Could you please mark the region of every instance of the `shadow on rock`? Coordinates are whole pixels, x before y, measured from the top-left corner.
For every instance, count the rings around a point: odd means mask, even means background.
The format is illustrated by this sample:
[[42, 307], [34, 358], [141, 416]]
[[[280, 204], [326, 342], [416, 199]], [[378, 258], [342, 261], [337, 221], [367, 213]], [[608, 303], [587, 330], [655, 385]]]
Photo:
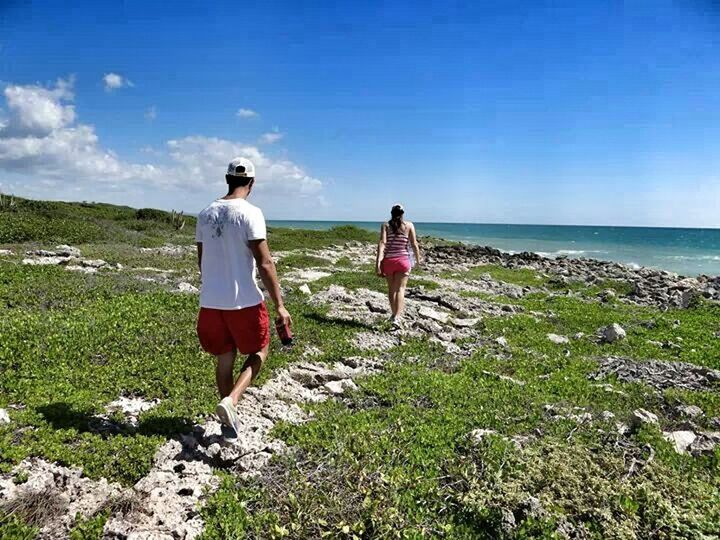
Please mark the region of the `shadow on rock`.
[[332, 324], [349, 328], [358, 329], [373, 330], [376, 328], [372, 325], [358, 320], [351, 320], [329, 317], [325, 315], [315, 313], [311, 313], [306, 317], [316, 322], [323, 324]]
[[56, 402], [41, 406], [36, 409], [55, 429], [73, 429], [82, 433], [87, 432], [99, 434], [106, 437], [120, 434], [125, 435], [140, 435], [149, 436], [158, 435], [171, 437], [191, 431], [193, 424], [190, 419], [179, 416], [169, 415], [153, 415], [146, 418], [137, 423], [95, 413], [87, 409], [79, 409], [65, 402]]

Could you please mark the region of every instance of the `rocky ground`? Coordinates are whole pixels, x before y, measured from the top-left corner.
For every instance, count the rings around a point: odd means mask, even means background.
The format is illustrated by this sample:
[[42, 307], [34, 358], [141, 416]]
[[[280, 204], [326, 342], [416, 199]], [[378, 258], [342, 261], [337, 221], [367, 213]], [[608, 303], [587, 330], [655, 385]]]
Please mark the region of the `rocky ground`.
[[[343, 245], [301, 253], [327, 263], [284, 269], [283, 285], [286, 292], [323, 311], [330, 322], [357, 327], [347, 346], [358, 354], [340, 355], [333, 361], [316, 361], [323, 354], [322, 345], [298, 344], [300, 360], [273, 371], [271, 377], [249, 390], [238, 407], [244, 426], [237, 445], [223, 444], [217, 419], [209, 415], [169, 439], [156, 450], [151, 470], [132, 486], [84, 476], [82, 468], [53, 463], [40, 456], [27, 457], [0, 477], [0, 507], [4, 513], [24, 516], [39, 528], [38, 538], [65, 538], [83, 515], [87, 519], [105, 513], [102, 538], [123, 539], [188, 539], [200, 536], [205, 526], [201, 508], [221, 484], [218, 470], [244, 479], [260, 476], [274, 457], [288, 453], [288, 446], [274, 431], [279, 424], [297, 425], [315, 421], [312, 405], [332, 400], [340, 402], [357, 393], [359, 381], [382, 372], [395, 358], [394, 350], [419, 341], [444, 350], [443, 370], [481, 352], [507, 366], [518, 353], [511, 333], [500, 335], [487, 329], [485, 322], [518, 319], [540, 321], [553, 320], [553, 312], [522, 301], [538, 297], [582, 300], [589, 305], [622, 304], [665, 310], [691, 309], [697, 301], [720, 301], [720, 277], [685, 278], [670, 273], [590, 260], [548, 259], [529, 253], [509, 255], [490, 248], [440, 245], [427, 248], [424, 271], [409, 285], [405, 318], [399, 330], [389, 328], [387, 300], [381, 286], [373, 288], [341, 284], [348, 274], [366, 275], [373, 260], [373, 246], [358, 241]], [[708, 417], [698, 405], [672, 405], [661, 393], [667, 390], [717, 393], [720, 371], [693, 363], [595, 354], [596, 367], [586, 378], [611, 394], [625, 392], [617, 383], [641, 384], [664, 417], [661, 433], [681, 455], [713, 456], [720, 441], [720, 418]], [[182, 294], [196, 295], [198, 283], [192, 266], [182, 269], [123, 264], [85, 257], [79, 248], [62, 245], [50, 250], [2, 251], [3, 256], [29, 266], [56, 266], [88, 274], [121, 274]], [[645, 425], [658, 425], [658, 415], [639, 407], [626, 418], [617, 418], [613, 412], [546, 402], [543, 414], [546, 422], [562, 421], [581, 426], [590, 424], [622, 438]], [[99, 434], [134, 433], [140, 418], [163, 401], [122, 394], [89, 420], [90, 430]], [[570, 357], [573, 348], [622, 343], [631, 329], [608, 319], [585, 332], [546, 332], [539, 356], [547, 345]], [[542, 437], [542, 430], [504, 437], [492, 428], [476, 427], [466, 435], [477, 444], [498, 435], [521, 449]], [[529, 382], [504, 369], [482, 369], [479, 375], [502, 384], [522, 386]], [[191, 256], [192, 247], [169, 245], [159, 248], [143, 248], [142, 255], [168, 258]], [[532, 271], [532, 280], [505, 281], [481, 269], [488, 265], [492, 271]], [[583, 529], [560, 520], [554, 533], [567, 537], [585, 538]], [[15, 404], [0, 410], [0, 423], [12, 427]], [[667, 340], [648, 345], [665, 351], [686, 346]], [[631, 473], [649, 459], [628, 461]], [[279, 252], [279, 263], [296, 256], [296, 252]], [[623, 287], [607, 288], [607, 283], [621, 283]], [[349, 258], [350, 268], [337, 265]]]
[[[552, 276], [551, 284], [563, 286], [573, 283], [596, 284], [608, 279], [621, 280], [629, 284], [631, 288], [621, 300], [642, 305], [654, 306], [664, 309], [671, 307], [687, 308], [695, 298], [701, 296], [709, 299], [720, 300], [720, 277], [702, 275], [695, 278], [680, 276], [671, 272], [646, 268], [633, 268], [622, 264], [590, 259], [576, 259], [564, 257], [548, 258], [529, 252], [509, 254], [490, 247], [470, 246], [461, 245], [457, 246], [437, 246], [427, 254], [428, 266], [437, 271], [454, 271], [471, 268], [480, 264], [495, 264], [510, 268], [529, 268]], [[600, 293], [607, 295], [607, 290]], [[615, 295], [614, 290], [609, 293]]]

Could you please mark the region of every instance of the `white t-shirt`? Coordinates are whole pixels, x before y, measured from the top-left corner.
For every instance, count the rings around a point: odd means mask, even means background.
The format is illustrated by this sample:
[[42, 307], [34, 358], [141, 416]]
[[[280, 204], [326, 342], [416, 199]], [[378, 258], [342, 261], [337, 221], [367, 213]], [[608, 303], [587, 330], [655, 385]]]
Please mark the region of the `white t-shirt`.
[[266, 224], [261, 210], [243, 199], [218, 199], [212, 203], [198, 215], [196, 231], [196, 241], [202, 243], [202, 282], [200, 296], [200, 307], [234, 310], [255, 306], [265, 300], [256, 282], [256, 264], [250, 246], [250, 241], [266, 239]]

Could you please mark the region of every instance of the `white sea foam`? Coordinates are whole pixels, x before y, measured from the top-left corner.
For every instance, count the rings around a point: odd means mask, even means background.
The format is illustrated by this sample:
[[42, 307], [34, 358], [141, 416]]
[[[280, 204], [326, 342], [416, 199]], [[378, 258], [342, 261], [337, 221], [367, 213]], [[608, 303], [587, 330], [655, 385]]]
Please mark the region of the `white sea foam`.
[[559, 255], [573, 255], [594, 254], [607, 254], [607, 251], [599, 250], [564, 250], [562, 249], [555, 252]]
[[673, 255], [669, 256], [662, 257], [667, 259], [689, 261], [720, 261], [720, 256], [716, 255], [699, 255], [695, 256], [683, 255]]
[[574, 250], [563, 249], [551, 252], [543, 251], [536, 251], [537, 254], [548, 258], [554, 258], [560, 256], [574, 256], [576, 257], [586, 255], [604, 254], [608, 254], [608, 251], [598, 250]]

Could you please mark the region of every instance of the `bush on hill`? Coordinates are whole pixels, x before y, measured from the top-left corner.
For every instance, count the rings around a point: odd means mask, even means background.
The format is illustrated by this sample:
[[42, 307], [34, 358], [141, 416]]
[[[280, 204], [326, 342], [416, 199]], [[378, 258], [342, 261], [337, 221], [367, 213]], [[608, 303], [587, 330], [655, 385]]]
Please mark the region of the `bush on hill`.
[[113, 241], [122, 241], [138, 245], [160, 245], [166, 242], [187, 243], [187, 233], [193, 230], [195, 223], [195, 217], [182, 216], [187, 223], [183, 235], [175, 233], [170, 212], [147, 208], [138, 210], [128, 207], [103, 203], [77, 202], [43, 201], [3, 196], [9, 203], [0, 205], [0, 244], [7, 244], [27, 242], [50, 243], [67, 243], [71, 244]]
[[107, 232], [95, 223], [80, 219], [50, 218], [40, 215], [34, 215], [27, 213], [17, 212], [12, 214], [6, 213], [0, 214], [0, 243], [18, 243], [35, 241], [39, 242], [62, 243], [83, 243], [94, 242], [107, 239]]
[[138, 209], [135, 213], [135, 218], [138, 220], [144, 220], [167, 221], [170, 219], [170, 213], [161, 210], [150, 208], [144, 208]]

